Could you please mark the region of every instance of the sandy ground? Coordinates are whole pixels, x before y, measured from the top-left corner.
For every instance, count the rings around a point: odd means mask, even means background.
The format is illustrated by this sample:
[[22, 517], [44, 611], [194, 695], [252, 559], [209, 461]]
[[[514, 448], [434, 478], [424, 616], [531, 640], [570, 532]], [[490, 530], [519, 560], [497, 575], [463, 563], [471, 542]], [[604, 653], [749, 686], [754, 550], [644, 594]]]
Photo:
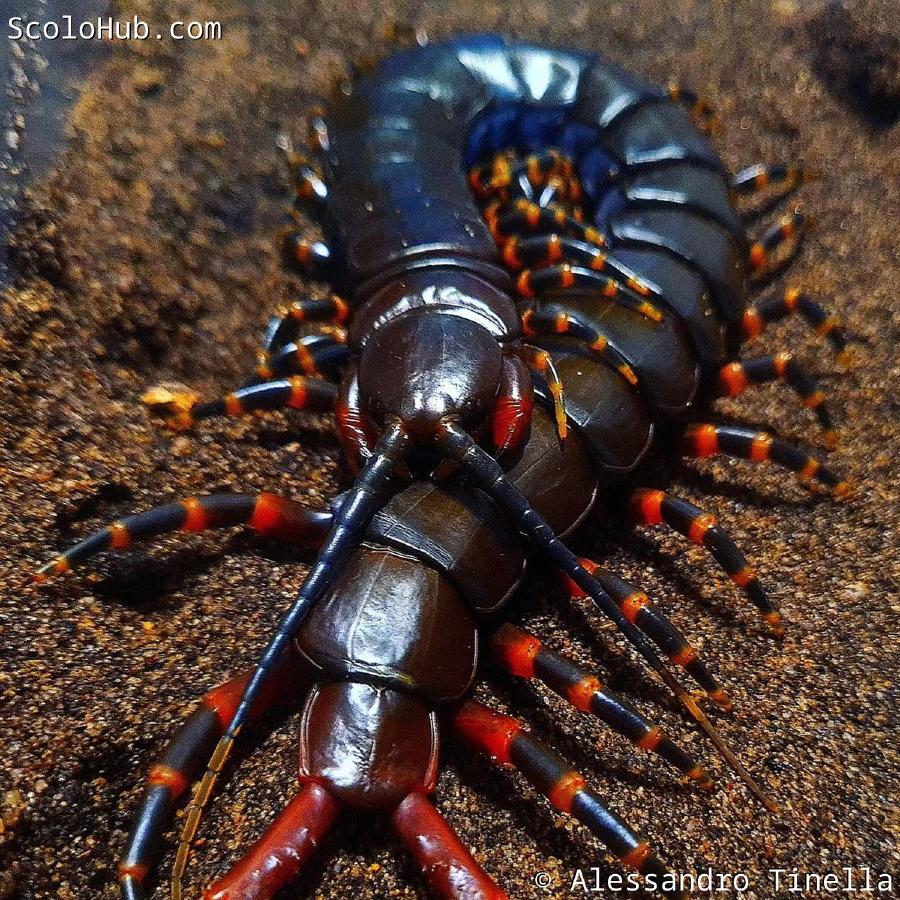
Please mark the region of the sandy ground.
[[[769, 638], [702, 551], [656, 531], [626, 535], [598, 524], [580, 543], [655, 596], [693, 638], [735, 697], [738, 712], [715, 720], [785, 808], [781, 818], [766, 817], [591, 614], [569, 611], [552, 589], [527, 589], [515, 617], [611, 680], [710, 762], [721, 789], [702, 796], [541, 689], [501, 684], [478, 689], [490, 702], [513, 710], [575, 761], [677, 870], [748, 874], [750, 899], [777, 896], [765, 873], [774, 866], [821, 874], [866, 866], [900, 879], [897, 851], [898, 395], [897, 223], [898, 219], [898, 7], [889, 0], [855, 3], [847, 13], [789, 0], [626, 2], [610, 4], [462, 3], [449, 14], [425, 5], [294, 4], [147, 2], [120, 4], [156, 23], [178, 18], [219, 19], [225, 36], [216, 43], [146, 42], [120, 48], [97, 72], [71, 114], [69, 150], [35, 187], [13, 254], [19, 280], [0, 303], [0, 477], [2, 484], [0, 711], [0, 897], [113, 898], [115, 866], [148, 764], [200, 693], [252, 662], [305, 571], [309, 558], [240, 534], [169, 540], [113, 558], [40, 591], [24, 584], [29, 570], [109, 519], [188, 493], [275, 488], [312, 504], [324, 503], [340, 482], [338, 451], [324, 419], [271, 416], [263, 422], [212, 424], [176, 438], [153, 424], [136, 399], [148, 383], [177, 380], [213, 393], [242, 379], [269, 311], [307, 286], [281, 271], [273, 240], [287, 186], [273, 144], [279, 128], [300, 135], [304, 112], [353, 61], [387, 49], [384, 25], [413, 23], [433, 36], [488, 28], [593, 49], [659, 80], [675, 76], [710, 96], [726, 124], [718, 143], [728, 164], [801, 158], [825, 173], [801, 198], [818, 222], [791, 274], [792, 282], [828, 300], [865, 342], [849, 372], [835, 375], [828, 353], [797, 326], [774, 328], [769, 346], [796, 348], [819, 370], [845, 431], [833, 464], [858, 484], [858, 496], [844, 505], [813, 497], [782, 472], [746, 464], [684, 464], [673, 471], [677, 491], [719, 514], [763, 573], [791, 623], [783, 643]], [[556, 814], [523, 783], [450, 746], [438, 787], [438, 806], [491, 873], [517, 897], [567, 897], [577, 868], [619, 871], [584, 830]], [[294, 789], [297, 715], [293, 709], [252, 732], [238, 765], [212, 805], [189, 879], [196, 890], [248, 846]], [[291, 896], [379, 898], [421, 896], [425, 885], [383, 824], [362, 818], [341, 823]], [[731, 414], [815, 441], [811, 419], [776, 387], [722, 407]], [[537, 872], [550, 873], [549, 889], [534, 886]]]

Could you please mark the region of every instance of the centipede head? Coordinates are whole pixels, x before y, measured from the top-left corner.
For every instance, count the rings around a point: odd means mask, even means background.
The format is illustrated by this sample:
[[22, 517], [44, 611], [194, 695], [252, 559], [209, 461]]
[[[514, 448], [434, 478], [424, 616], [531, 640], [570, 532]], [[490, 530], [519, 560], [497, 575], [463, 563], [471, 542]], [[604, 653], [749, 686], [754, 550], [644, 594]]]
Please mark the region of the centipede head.
[[455, 314], [434, 315], [415, 310], [398, 317], [379, 328], [363, 349], [359, 365], [359, 383], [364, 412], [378, 428], [391, 419], [398, 419], [415, 442], [422, 445], [430, 444], [443, 420], [452, 419], [472, 433], [482, 433], [487, 425], [500, 387], [502, 367], [502, 351], [493, 335], [476, 322]]

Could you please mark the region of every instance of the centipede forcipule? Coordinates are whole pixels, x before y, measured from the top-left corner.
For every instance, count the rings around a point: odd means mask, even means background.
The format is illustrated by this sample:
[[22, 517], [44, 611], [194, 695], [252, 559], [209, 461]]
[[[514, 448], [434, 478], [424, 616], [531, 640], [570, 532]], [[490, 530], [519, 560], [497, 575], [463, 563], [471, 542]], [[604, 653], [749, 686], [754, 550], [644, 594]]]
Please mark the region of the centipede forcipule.
[[[781, 464], [841, 497], [849, 487], [812, 453], [769, 433], [713, 421], [709, 401], [767, 381], [784, 380], [817, 415], [829, 445], [836, 437], [821, 391], [806, 369], [785, 352], [738, 361], [741, 344], [777, 319], [799, 314], [843, 353], [849, 336], [816, 300], [796, 291], [750, 305], [752, 279], [800, 238], [806, 219], [792, 213], [758, 241], [748, 240], [735, 205], [741, 196], [772, 189], [786, 195], [813, 175], [796, 165], [754, 166], [731, 177], [699, 127], [712, 121], [706, 105], [686, 90], [657, 88], [591, 55], [479, 36], [399, 52], [378, 65], [313, 120], [314, 152], [308, 159], [291, 152], [299, 201], [320, 219], [325, 237], [316, 243], [289, 232], [284, 251], [312, 277], [331, 281], [341, 297], [300, 301], [274, 318], [264, 337], [262, 362], [249, 383], [220, 400], [201, 402], [193, 395], [151, 390], [147, 399], [181, 429], [203, 418], [279, 408], [332, 412], [355, 481], [328, 509], [311, 510], [277, 494], [219, 494], [176, 502], [112, 523], [40, 570], [40, 580], [102, 551], [168, 532], [240, 525], [319, 550], [317, 559], [256, 668], [209, 693], [154, 766], [120, 872], [123, 897], [140, 899], [170, 817], [195, 778], [202, 778], [186, 814], [172, 885], [176, 898], [204, 806], [243, 726], [282, 699], [303, 703], [299, 792], [255, 847], [206, 893], [209, 898], [269, 897], [295, 877], [342, 808], [383, 809], [439, 894], [450, 897], [505, 896], [426, 798], [435, 785], [442, 728], [521, 773], [558, 808], [585, 823], [624, 864], [661, 883], [668, 871], [647, 844], [606, 807], [582, 775], [515, 721], [470, 698], [480, 645], [514, 676], [538, 679], [704, 788], [712, 782], [700, 764], [627, 702], [533, 637], [495, 616], [523, 579], [527, 559], [541, 556], [563, 574], [570, 595], [591, 599], [709, 735], [764, 804], [774, 804], [723, 744], [674, 669], [682, 669], [720, 709], [731, 705], [726, 692], [689, 643], [642, 590], [570, 551], [564, 541], [611, 485], [626, 486], [624, 505], [639, 524], [666, 524], [709, 552], [777, 634], [784, 628], [777, 608], [743, 555], [713, 517], [671, 493], [641, 486], [641, 464], [651, 451], [697, 457], [719, 454]], [[302, 324], [327, 324], [322, 334], [301, 336]]]

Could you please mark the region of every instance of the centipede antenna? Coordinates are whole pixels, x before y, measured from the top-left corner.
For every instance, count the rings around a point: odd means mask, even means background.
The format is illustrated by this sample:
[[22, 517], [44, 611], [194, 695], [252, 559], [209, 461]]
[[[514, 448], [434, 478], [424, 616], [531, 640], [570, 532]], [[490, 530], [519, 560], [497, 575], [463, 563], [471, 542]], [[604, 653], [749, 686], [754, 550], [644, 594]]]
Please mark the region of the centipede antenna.
[[507, 477], [500, 465], [465, 432], [454, 423], [445, 422], [439, 440], [446, 453], [460, 463], [462, 470], [505, 511], [513, 516], [517, 524], [594, 602], [615, 624], [667, 686], [681, 705], [709, 738], [722, 756], [766, 808], [775, 813], [780, 809], [765, 793], [737, 758], [691, 696], [637, 628], [629, 622], [613, 599], [580, 563], [526, 498]]
[[223, 735], [216, 746], [187, 810], [173, 867], [171, 887], [172, 900], [181, 900], [183, 878], [188, 862], [191, 845], [219, 775], [229, 757], [236, 738], [250, 715], [251, 710], [272, 668], [283, 652], [312, 606], [325, 591], [343, 554], [381, 505], [395, 468], [406, 446], [407, 436], [401, 424], [395, 423], [383, 435], [352, 488], [348, 491], [335, 515], [331, 528], [313, 567], [304, 581], [294, 602], [282, 619], [275, 634], [261, 656]]
[[724, 739], [699, 706], [686, 690], [674, 677], [668, 669], [663, 669], [660, 674], [686, 710], [709, 738], [720, 753], [757, 799], [773, 814], [781, 814], [780, 806], [770, 797], [764, 791], [751, 774], [730, 749]]

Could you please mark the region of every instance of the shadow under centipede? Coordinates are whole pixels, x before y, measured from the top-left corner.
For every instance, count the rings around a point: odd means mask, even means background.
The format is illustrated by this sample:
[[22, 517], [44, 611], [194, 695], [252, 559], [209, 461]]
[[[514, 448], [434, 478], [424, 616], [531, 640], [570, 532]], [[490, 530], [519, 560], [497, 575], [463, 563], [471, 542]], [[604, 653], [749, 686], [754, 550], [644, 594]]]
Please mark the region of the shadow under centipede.
[[802, 239], [796, 248], [786, 252], [780, 259], [760, 272], [754, 273], [750, 280], [750, 294], [757, 294], [771, 286], [787, 272], [797, 260], [802, 252]]
[[[811, 509], [822, 502], [827, 502], [830, 498], [812, 493], [805, 497], [801, 496], [790, 497], [786, 495], [767, 492], [751, 484], [734, 481], [724, 481], [720, 478], [696, 468], [687, 462], [678, 462], [676, 480], [709, 497], [730, 499], [740, 504], [759, 510], [775, 510], [782, 508], [795, 510], [804, 509]], [[786, 471], [784, 477], [789, 481], [796, 476]]]
[[107, 565], [108, 569], [99, 582], [92, 586], [92, 592], [103, 599], [137, 611], [150, 612], [175, 612], [186, 602], [186, 598], [178, 599], [178, 593], [190, 580], [211, 570], [220, 562], [224, 552], [203, 552], [194, 547], [186, 547], [161, 556], [144, 551], [132, 552], [110, 559]]
[[316, 560], [316, 551], [274, 539], [265, 537], [248, 530], [239, 532], [231, 536], [223, 547], [222, 555], [226, 557], [243, 557], [260, 558], [275, 563], [303, 565], [310, 565]]
[[[734, 607], [723, 601], [718, 603], [705, 596], [699, 587], [699, 582], [716, 583], [714, 571], [702, 564], [693, 567], [691, 572], [696, 573], [696, 580], [683, 573], [672, 556], [661, 551], [650, 533], [646, 534], [622, 518], [613, 521], [615, 535], [611, 534], [608, 527], [598, 532], [599, 540], [593, 541], [593, 548], [599, 558], [604, 561], [604, 566], [615, 572], [615, 565], [612, 561], [613, 556], [625, 552], [629, 559], [642, 565], [647, 564], [670, 585], [694, 605], [713, 615], [731, 629], [745, 631], [745, 625]], [[638, 589], [645, 589], [641, 584], [634, 584]], [[723, 586], [725, 591], [731, 584]]]
[[[565, 633], [579, 641], [584, 645], [591, 658], [590, 669], [603, 671], [603, 680], [612, 687], [613, 680], [619, 678], [626, 684], [633, 685], [647, 674], [639, 667], [632, 663], [628, 655], [613, 645], [617, 632], [613, 623], [602, 618], [602, 614], [598, 609], [596, 613], [602, 620], [599, 626], [590, 620], [584, 609], [565, 595], [557, 585], [544, 583], [541, 579], [534, 577], [536, 566], [532, 565], [529, 571], [531, 575], [519, 589], [509, 604], [497, 619], [497, 624], [505, 621], [531, 631], [528, 620], [541, 615], [558, 618], [560, 622], [556, 631]], [[589, 601], [580, 601], [588, 608]], [[610, 626], [608, 631], [603, 628], [606, 623]]]
[[[144, 787], [144, 777], [165, 742], [163, 734], [145, 734], [125, 744], [101, 735], [91, 741], [89, 754], [83, 752], [64, 760], [44, 775], [51, 789], [36, 794], [30, 802], [27, 826], [9, 835], [0, 855], [0, 865], [13, 861], [23, 864], [22, 881], [9, 897], [27, 900], [37, 895], [23, 891], [21, 884], [27, 884], [29, 864], [40, 866], [40, 859], [34, 859], [34, 848], [53, 848], [59, 846], [61, 836], [79, 827], [72, 822], [90, 821], [95, 812], [103, 817], [92, 831], [92, 835], [111, 850], [98, 864], [88, 883], [99, 897], [115, 880], [115, 868], [120, 847], [117, 842], [130, 826]], [[290, 714], [290, 709], [272, 712], [256, 727], [248, 730], [250, 746], [242, 744], [249, 752], [274, 728]], [[121, 808], [96, 797], [100, 790], [109, 796], [133, 795], [131, 802]], [[166, 868], [157, 868], [156, 883], [162, 883], [166, 876]]]
[[324, 454], [331, 452], [335, 453], [335, 459], [339, 449], [339, 442], [333, 429], [316, 428], [309, 426], [300, 426], [288, 428], [264, 427], [259, 428], [249, 439], [250, 442], [259, 444], [263, 449], [278, 449], [298, 442], [304, 449]]
[[133, 492], [128, 486], [118, 482], [105, 482], [99, 486], [90, 494], [82, 498], [74, 499], [57, 509], [53, 522], [53, 527], [60, 532], [67, 532], [77, 523], [98, 516], [102, 510], [111, 505], [129, 503], [133, 500]]
[[[583, 608], [575, 603], [561, 602], [557, 611], [565, 629], [571, 634], [577, 635], [584, 645], [592, 660], [592, 667], [599, 666], [606, 672], [605, 682], [613, 690], [641, 700], [657, 708], [671, 708], [670, 695], [658, 684], [647, 667], [638, 664], [636, 660], [617, 646], [613, 648], [613, 641], [618, 641], [618, 632], [612, 624], [606, 635], [591, 622]], [[610, 641], [604, 640], [605, 636], [610, 636]]]
[[793, 189], [786, 192], [779, 192], [770, 197], [759, 200], [754, 203], [746, 203], [739, 212], [739, 216], [743, 225], [751, 225], [759, 221], [762, 217], [775, 211], [786, 204], [795, 191]]

